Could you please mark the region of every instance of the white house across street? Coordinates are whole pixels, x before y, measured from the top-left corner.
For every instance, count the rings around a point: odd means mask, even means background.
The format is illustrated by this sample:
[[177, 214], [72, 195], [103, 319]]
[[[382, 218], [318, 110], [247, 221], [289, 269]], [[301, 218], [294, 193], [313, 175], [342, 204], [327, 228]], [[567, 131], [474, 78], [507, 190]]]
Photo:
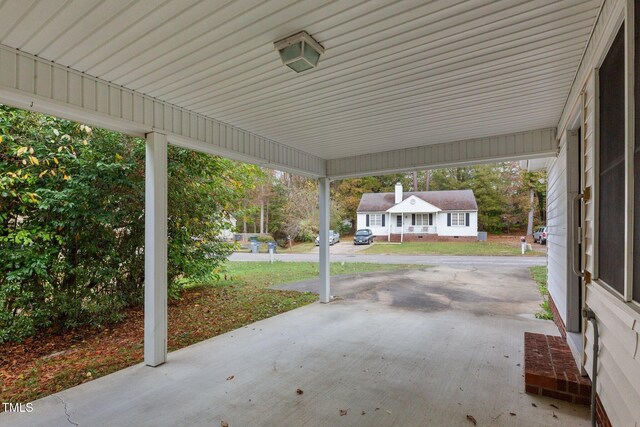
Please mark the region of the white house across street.
[[411, 192], [404, 192], [401, 183], [395, 185], [395, 193], [363, 193], [357, 212], [357, 229], [370, 228], [378, 240], [386, 240], [394, 242], [415, 241], [477, 240], [477, 219], [478, 209], [475, 197], [472, 190], [458, 190]]

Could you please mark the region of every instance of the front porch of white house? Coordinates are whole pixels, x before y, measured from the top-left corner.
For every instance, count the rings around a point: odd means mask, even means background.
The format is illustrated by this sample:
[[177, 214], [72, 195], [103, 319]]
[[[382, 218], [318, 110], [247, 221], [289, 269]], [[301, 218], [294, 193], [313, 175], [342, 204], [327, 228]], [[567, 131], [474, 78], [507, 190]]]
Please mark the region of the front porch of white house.
[[[329, 274], [330, 184], [332, 180], [501, 161], [554, 158], [549, 181], [549, 277], [560, 325], [576, 336], [576, 365], [597, 381], [601, 421], [609, 417], [616, 426], [640, 423], [640, 356], [637, 345], [640, 334], [640, 281], [634, 285], [634, 207], [634, 154], [637, 116], [636, 93], [637, 2], [630, 0], [405, 1], [277, 0], [262, 2], [59, 0], [36, 1], [8, 0], [0, 3], [0, 102], [147, 138], [145, 274], [145, 363], [37, 402], [37, 408], [52, 419], [34, 421], [47, 425], [87, 424], [100, 425], [218, 425], [231, 413], [230, 425], [467, 425], [475, 419], [483, 424], [580, 425], [582, 418], [564, 405], [552, 412], [547, 402], [522, 394], [521, 337], [524, 331], [556, 332], [552, 327], [516, 313], [496, 314], [500, 302], [489, 288], [479, 292], [483, 314], [457, 306], [436, 292], [426, 298], [449, 309], [426, 312], [410, 308], [424, 300], [413, 289], [396, 296], [404, 306], [389, 308], [385, 301], [394, 302], [383, 282], [374, 287], [378, 301], [332, 301]], [[167, 355], [167, 144], [227, 157], [319, 180], [319, 303]], [[624, 249], [615, 251], [616, 289], [598, 275], [599, 185], [601, 136], [603, 152], [620, 140], [609, 170], [615, 170], [615, 212], [624, 218], [616, 226]], [[306, 71], [301, 74], [279, 43], [304, 30], [318, 49], [309, 59], [302, 40], [293, 44]], [[599, 348], [592, 350], [597, 330], [581, 316], [587, 306], [603, 327]], [[613, 78], [599, 80], [599, 70], [611, 46], [616, 46], [613, 65], [605, 69]], [[0, 419], [28, 423], [20, 414], [4, 414]], [[464, 300], [470, 295], [463, 286], [450, 301]], [[599, 103], [602, 96], [614, 105], [611, 116]], [[511, 271], [504, 280], [519, 287], [518, 273]], [[570, 156], [581, 175], [568, 173]]]

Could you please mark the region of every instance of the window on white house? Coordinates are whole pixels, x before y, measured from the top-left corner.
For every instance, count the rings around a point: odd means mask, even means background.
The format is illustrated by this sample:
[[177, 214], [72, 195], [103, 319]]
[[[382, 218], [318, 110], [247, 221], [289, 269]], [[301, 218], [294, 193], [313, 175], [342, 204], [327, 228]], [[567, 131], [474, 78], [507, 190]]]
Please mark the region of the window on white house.
[[465, 213], [463, 212], [455, 212], [451, 213], [451, 226], [465, 226]]
[[430, 222], [430, 215], [432, 214], [416, 214], [416, 220], [415, 225], [422, 226], [426, 226], [431, 225]]
[[370, 226], [374, 227], [378, 227], [382, 226], [382, 214], [370, 214]]

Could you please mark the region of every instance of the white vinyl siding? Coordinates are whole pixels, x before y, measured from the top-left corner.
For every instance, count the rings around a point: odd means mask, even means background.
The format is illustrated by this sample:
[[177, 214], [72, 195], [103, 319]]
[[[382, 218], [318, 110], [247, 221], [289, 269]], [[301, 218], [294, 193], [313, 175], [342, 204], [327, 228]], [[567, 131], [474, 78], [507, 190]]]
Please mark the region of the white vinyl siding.
[[[614, 426], [640, 426], [640, 340], [640, 313], [634, 303], [625, 303], [602, 285], [594, 280], [585, 287], [585, 301], [587, 306], [594, 310], [598, 319], [600, 338], [597, 391], [609, 418]], [[592, 199], [584, 203], [584, 269], [597, 279], [595, 237], [598, 232], [595, 206], [598, 200], [598, 192], [596, 175], [598, 166], [596, 143], [597, 131], [596, 96], [597, 90], [595, 71], [619, 28], [620, 15], [624, 9], [625, 2], [621, 0], [608, 0], [603, 3], [601, 15], [593, 32], [594, 36], [586, 50], [584, 59], [576, 79], [576, 87], [572, 88], [559, 130], [563, 130], [573, 110], [584, 110], [583, 133], [583, 186], [591, 189]], [[593, 328], [590, 321], [585, 326], [583, 367], [593, 378], [591, 370], [593, 354]], [[550, 263], [549, 277], [553, 277], [555, 267]]]
[[[375, 212], [373, 213], [357, 213], [357, 229], [363, 229], [367, 228], [371, 230], [375, 236], [388, 236], [389, 230], [389, 221], [390, 219], [388, 214], [380, 212]], [[374, 215], [380, 218], [379, 225], [377, 226], [373, 226], [371, 220]], [[382, 220], [382, 216], [385, 216], [385, 226], [381, 226]], [[369, 217], [369, 225], [367, 225], [367, 214]]]
[[568, 266], [567, 245], [566, 235], [567, 231], [567, 181], [566, 177], [567, 159], [566, 136], [563, 135], [559, 154], [552, 164], [548, 171], [547, 182], [547, 227], [548, 235], [547, 239], [548, 255], [548, 290], [559, 312], [563, 322], [567, 324], [567, 283], [566, 279]]
[[[477, 211], [461, 212], [448, 212], [444, 211], [438, 213], [434, 219], [434, 223], [437, 227], [437, 233], [439, 236], [460, 237], [477, 237], [477, 218], [478, 214]], [[465, 220], [464, 215], [469, 214], [469, 226], [458, 226], [448, 225], [448, 213], [454, 214], [455, 213], [459, 213], [463, 215], [463, 225]]]

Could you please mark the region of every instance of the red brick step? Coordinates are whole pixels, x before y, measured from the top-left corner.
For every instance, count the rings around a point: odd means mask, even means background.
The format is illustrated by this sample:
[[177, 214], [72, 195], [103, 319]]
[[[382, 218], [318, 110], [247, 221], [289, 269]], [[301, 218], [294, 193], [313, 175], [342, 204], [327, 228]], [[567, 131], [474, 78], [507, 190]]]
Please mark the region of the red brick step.
[[569, 347], [563, 337], [525, 332], [524, 336], [525, 374], [525, 392], [532, 394], [546, 396], [573, 403], [590, 405], [591, 381], [586, 377], [581, 376]]

